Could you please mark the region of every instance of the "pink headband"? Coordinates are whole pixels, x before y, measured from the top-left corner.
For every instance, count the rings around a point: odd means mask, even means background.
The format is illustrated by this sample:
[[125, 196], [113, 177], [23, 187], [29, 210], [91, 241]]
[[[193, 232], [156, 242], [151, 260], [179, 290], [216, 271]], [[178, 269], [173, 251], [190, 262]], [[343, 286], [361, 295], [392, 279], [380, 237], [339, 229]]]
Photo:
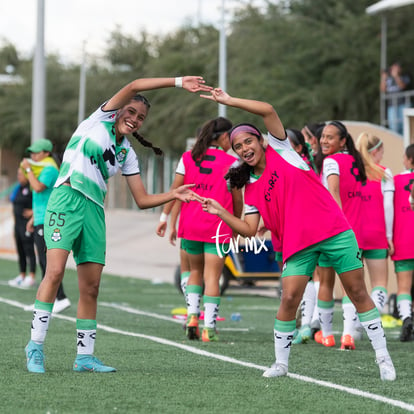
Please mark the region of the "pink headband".
[[256, 136], [261, 136], [260, 132], [255, 128], [251, 126], [243, 124], [238, 126], [237, 126], [231, 131], [230, 138], [230, 142], [232, 143], [235, 137], [239, 134], [245, 132], [250, 133]]

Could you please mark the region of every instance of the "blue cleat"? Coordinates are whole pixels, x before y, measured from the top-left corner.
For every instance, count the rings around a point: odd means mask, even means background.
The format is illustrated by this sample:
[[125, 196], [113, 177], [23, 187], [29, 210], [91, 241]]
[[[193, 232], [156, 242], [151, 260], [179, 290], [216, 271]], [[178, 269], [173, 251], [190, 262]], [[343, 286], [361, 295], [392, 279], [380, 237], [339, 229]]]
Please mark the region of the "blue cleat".
[[27, 361], [27, 368], [29, 372], [36, 373], [45, 373], [44, 361], [43, 346], [42, 344], [37, 344], [31, 340], [30, 340], [25, 349]]
[[306, 344], [310, 340], [312, 335], [310, 326], [308, 325], [303, 325], [297, 332], [297, 334], [292, 343], [295, 344]]
[[73, 365], [73, 370], [76, 372], [95, 372], [99, 373], [116, 372], [115, 368], [109, 366], [105, 366], [100, 360], [92, 355], [77, 355], [76, 359]]

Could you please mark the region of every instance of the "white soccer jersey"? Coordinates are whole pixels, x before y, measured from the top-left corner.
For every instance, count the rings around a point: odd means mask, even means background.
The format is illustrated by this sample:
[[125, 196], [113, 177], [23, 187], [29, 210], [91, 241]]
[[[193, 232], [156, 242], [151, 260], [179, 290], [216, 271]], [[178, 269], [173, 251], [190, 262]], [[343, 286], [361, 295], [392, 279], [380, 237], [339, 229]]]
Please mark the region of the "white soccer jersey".
[[59, 176], [55, 188], [70, 179], [71, 186], [102, 207], [104, 207], [104, 202], [107, 191], [107, 180], [121, 169], [122, 175], [134, 175], [140, 173], [138, 160], [135, 152], [127, 138], [125, 136], [121, 144], [117, 144], [114, 127], [117, 111], [104, 111], [100, 107], [88, 118], [80, 124], [70, 139], [64, 154]]

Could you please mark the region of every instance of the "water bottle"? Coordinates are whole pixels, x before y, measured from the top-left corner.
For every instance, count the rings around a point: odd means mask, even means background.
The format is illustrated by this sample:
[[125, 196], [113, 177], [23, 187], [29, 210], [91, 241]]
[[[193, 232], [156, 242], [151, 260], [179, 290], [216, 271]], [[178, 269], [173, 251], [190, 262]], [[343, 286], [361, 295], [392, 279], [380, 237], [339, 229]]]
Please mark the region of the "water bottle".
[[241, 320], [241, 314], [239, 313], [232, 313], [231, 316], [231, 320], [233, 321], [237, 321], [237, 322]]

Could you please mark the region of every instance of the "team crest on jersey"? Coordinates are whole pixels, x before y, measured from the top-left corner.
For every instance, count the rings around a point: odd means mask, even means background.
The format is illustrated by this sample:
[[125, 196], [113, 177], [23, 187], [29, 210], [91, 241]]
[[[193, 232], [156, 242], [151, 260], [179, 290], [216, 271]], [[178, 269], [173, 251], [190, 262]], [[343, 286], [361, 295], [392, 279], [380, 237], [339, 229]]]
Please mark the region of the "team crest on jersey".
[[60, 229], [55, 229], [52, 234], [51, 239], [53, 242], [57, 242], [61, 240], [62, 238], [60, 231]]
[[123, 148], [118, 152], [116, 154], [116, 158], [119, 163], [123, 163], [125, 159], [127, 154], [127, 150], [124, 148]]

